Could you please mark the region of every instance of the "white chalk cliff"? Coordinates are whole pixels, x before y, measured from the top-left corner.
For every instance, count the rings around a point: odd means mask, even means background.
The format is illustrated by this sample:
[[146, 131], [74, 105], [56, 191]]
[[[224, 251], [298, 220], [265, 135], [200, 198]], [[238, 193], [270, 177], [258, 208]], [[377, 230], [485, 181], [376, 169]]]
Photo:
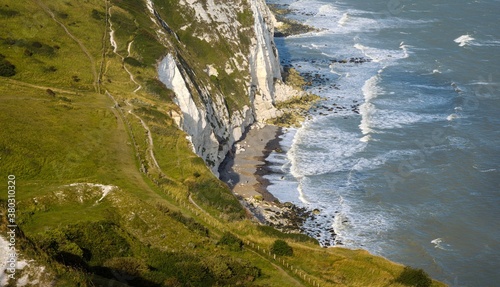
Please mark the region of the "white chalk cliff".
[[[207, 0], [206, 4], [196, 0], [182, 0], [178, 3], [189, 9], [195, 17], [193, 21], [210, 28], [195, 36], [209, 43], [213, 41], [225, 41], [234, 47], [234, 56], [225, 63], [222, 69], [217, 70], [216, 65], [207, 65], [203, 70], [209, 77], [217, 77], [222, 70], [229, 75], [235, 71], [243, 71], [235, 81], [243, 82], [247, 88], [239, 97], [245, 97], [247, 104], [235, 110], [229, 110], [224, 94], [206, 82], [197, 80], [195, 73], [177, 53], [171, 52], [162, 59], [158, 66], [159, 80], [175, 93], [175, 100], [182, 113], [178, 126], [187, 133], [195, 152], [202, 158], [216, 175], [218, 168], [235, 141], [239, 140], [247, 127], [256, 121], [263, 121], [281, 115], [275, 107], [275, 101], [286, 100], [288, 96], [281, 80], [281, 68], [277, 51], [273, 39], [275, 19], [264, 0], [241, 0], [219, 1]], [[249, 47], [243, 47], [239, 40], [240, 32], [246, 28], [237, 20], [239, 15], [250, 12], [253, 17], [253, 27], [248, 27], [248, 31], [251, 36]], [[148, 7], [152, 15], [152, 19], [165, 28], [166, 24], [155, 11], [152, 2], [148, 1]]]

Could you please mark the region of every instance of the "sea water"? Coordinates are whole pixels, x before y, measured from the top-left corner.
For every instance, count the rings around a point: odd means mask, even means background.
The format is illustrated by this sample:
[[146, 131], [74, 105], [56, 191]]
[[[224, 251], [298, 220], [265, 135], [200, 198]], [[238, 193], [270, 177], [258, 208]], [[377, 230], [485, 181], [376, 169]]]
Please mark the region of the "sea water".
[[269, 0], [268, 4], [277, 4], [292, 11], [287, 17], [316, 28], [314, 32], [282, 38], [275, 38], [283, 64], [292, 66], [312, 80], [308, 90], [326, 98], [311, 110], [311, 116], [301, 128], [289, 129], [282, 137], [283, 153], [273, 153], [268, 157], [273, 173], [267, 176], [271, 183], [268, 190], [281, 200], [320, 210], [320, 214], [305, 223], [306, 232], [319, 239], [323, 246], [341, 245], [351, 248], [361, 248], [404, 264], [423, 269], [433, 277], [454, 286], [498, 286], [500, 277], [500, 141], [500, 0], [389, 1]]

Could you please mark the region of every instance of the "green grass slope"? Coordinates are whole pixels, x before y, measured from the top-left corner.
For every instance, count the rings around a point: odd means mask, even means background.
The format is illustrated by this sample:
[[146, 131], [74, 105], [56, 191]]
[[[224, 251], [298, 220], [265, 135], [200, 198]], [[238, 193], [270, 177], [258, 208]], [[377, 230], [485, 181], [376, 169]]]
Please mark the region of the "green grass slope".
[[[190, 29], [211, 32], [210, 27], [191, 27], [187, 30], [180, 29], [189, 20], [190, 12], [182, 10], [176, 1], [155, 1], [168, 23], [179, 35], [180, 42], [171, 35], [162, 40], [157, 38], [158, 27], [151, 21], [145, 2], [128, 0], [99, 1], [45, 0], [22, 1], [8, 0], [0, 4], [0, 173], [6, 184], [8, 175], [16, 176], [17, 230], [17, 247], [22, 259], [34, 259], [36, 264], [45, 266], [46, 280], [34, 281], [37, 275], [19, 269], [18, 279], [25, 274], [33, 286], [147, 286], [443, 286], [437, 282], [428, 281], [426, 275], [364, 252], [338, 248], [322, 249], [312, 240], [302, 235], [287, 235], [251, 222], [237, 200], [192, 151], [184, 133], [177, 128], [172, 115], [180, 113], [173, 101], [174, 95], [156, 79], [156, 62], [167, 53], [173, 53], [183, 57], [193, 72], [200, 77], [197, 84], [208, 85], [227, 96], [228, 104], [234, 108], [247, 104], [243, 71], [211, 80], [202, 70], [218, 58], [230, 58], [233, 43], [218, 43], [215, 50], [192, 35]], [[276, 239], [285, 240], [293, 249], [293, 256], [276, 256], [268, 251]], [[2, 217], [1, 233], [5, 238], [7, 191], [0, 194]], [[248, 5], [238, 17], [244, 25], [250, 26]], [[112, 28], [117, 46], [114, 52], [109, 37]], [[241, 33], [241, 43], [249, 43], [251, 34]], [[10, 279], [8, 286], [17, 286], [15, 280]]]

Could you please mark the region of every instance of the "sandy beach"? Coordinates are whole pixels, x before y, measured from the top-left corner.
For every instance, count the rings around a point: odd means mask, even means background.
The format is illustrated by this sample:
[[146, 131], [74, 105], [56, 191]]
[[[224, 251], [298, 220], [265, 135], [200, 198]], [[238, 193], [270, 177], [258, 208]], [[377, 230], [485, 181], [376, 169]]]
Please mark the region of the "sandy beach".
[[300, 208], [290, 203], [281, 203], [266, 189], [270, 182], [263, 177], [269, 172], [266, 161], [267, 156], [273, 151], [280, 149], [280, 136], [282, 132], [281, 128], [273, 125], [268, 125], [257, 123], [252, 126], [241, 140], [235, 144], [232, 152], [232, 156], [228, 156], [219, 170], [220, 174], [220, 179], [227, 183], [235, 195], [239, 198], [242, 203], [254, 216], [261, 223], [273, 226], [283, 231], [296, 233], [301, 232], [300, 227], [304, 221], [311, 213], [304, 208]]
[[276, 200], [266, 189], [268, 183], [261, 175], [265, 174], [265, 159], [271, 152], [279, 147], [279, 140], [278, 136], [281, 134], [281, 130], [278, 126], [259, 124], [254, 124], [240, 141], [235, 144], [232, 153], [233, 156], [226, 159], [220, 172], [220, 177], [232, 190], [236, 195], [246, 199], [262, 196], [264, 200], [272, 202]]

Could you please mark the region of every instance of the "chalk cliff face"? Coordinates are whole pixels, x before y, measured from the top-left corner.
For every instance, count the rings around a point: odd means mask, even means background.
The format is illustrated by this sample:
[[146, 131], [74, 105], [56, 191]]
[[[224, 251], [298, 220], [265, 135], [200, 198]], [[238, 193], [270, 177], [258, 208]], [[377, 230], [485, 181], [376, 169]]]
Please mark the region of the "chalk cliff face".
[[182, 112], [182, 117], [178, 123], [180, 128], [186, 132], [193, 146], [193, 151], [203, 158], [215, 174], [217, 174], [217, 169], [234, 142], [239, 139], [243, 135], [245, 128], [255, 121], [252, 109], [245, 105], [241, 110], [233, 111], [231, 116], [230, 116], [222, 94], [216, 94], [210, 97], [208, 90], [202, 91], [205, 100], [204, 105], [197, 105], [188, 87], [193, 84], [188, 77], [185, 78], [186, 71], [182, 71], [183, 68], [170, 53], [160, 63], [158, 67], [159, 79], [170, 89], [174, 91], [176, 96], [175, 100]]
[[[178, 126], [187, 133], [195, 151], [207, 164], [216, 175], [220, 164], [235, 141], [239, 140], [247, 127], [256, 121], [263, 121], [280, 115], [274, 104], [287, 98], [281, 79], [281, 68], [277, 51], [273, 39], [275, 20], [264, 0], [240, 0], [218, 1], [180, 0], [179, 4], [191, 19], [191, 23], [180, 28], [179, 33], [189, 30], [201, 46], [209, 44], [214, 50], [228, 48], [229, 52], [221, 55], [211, 64], [205, 57], [189, 61], [182, 54], [182, 39], [158, 11], [152, 1], [147, 1], [152, 20], [159, 26], [158, 36], [163, 37], [170, 47], [170, 52], [161, 61], [158, 66], [159, 80], [175, 93], [175, 100], [183, 114], [177, 120]], [[231, 89], [221, 87], [224, 81], [230, 86], [235, 85]]]
[[252, 2], [252, 9], [254, 17], [254, 25], [255, 37], [251, 51], [250, 58], [250, 69], [252, 77], [252, 88], [251, 95], [253, 98], [253, 105], [257, 120], [264, 120], [275, 117], [279, 114], [274, 106], [275, 100], [275, 82], [281, 81], [281, 67], [279, 61], [278, 53], [273, 40], [274, 36], [274, 27], [275, 19], [266, 5], [264, 0], [256, 0]]

